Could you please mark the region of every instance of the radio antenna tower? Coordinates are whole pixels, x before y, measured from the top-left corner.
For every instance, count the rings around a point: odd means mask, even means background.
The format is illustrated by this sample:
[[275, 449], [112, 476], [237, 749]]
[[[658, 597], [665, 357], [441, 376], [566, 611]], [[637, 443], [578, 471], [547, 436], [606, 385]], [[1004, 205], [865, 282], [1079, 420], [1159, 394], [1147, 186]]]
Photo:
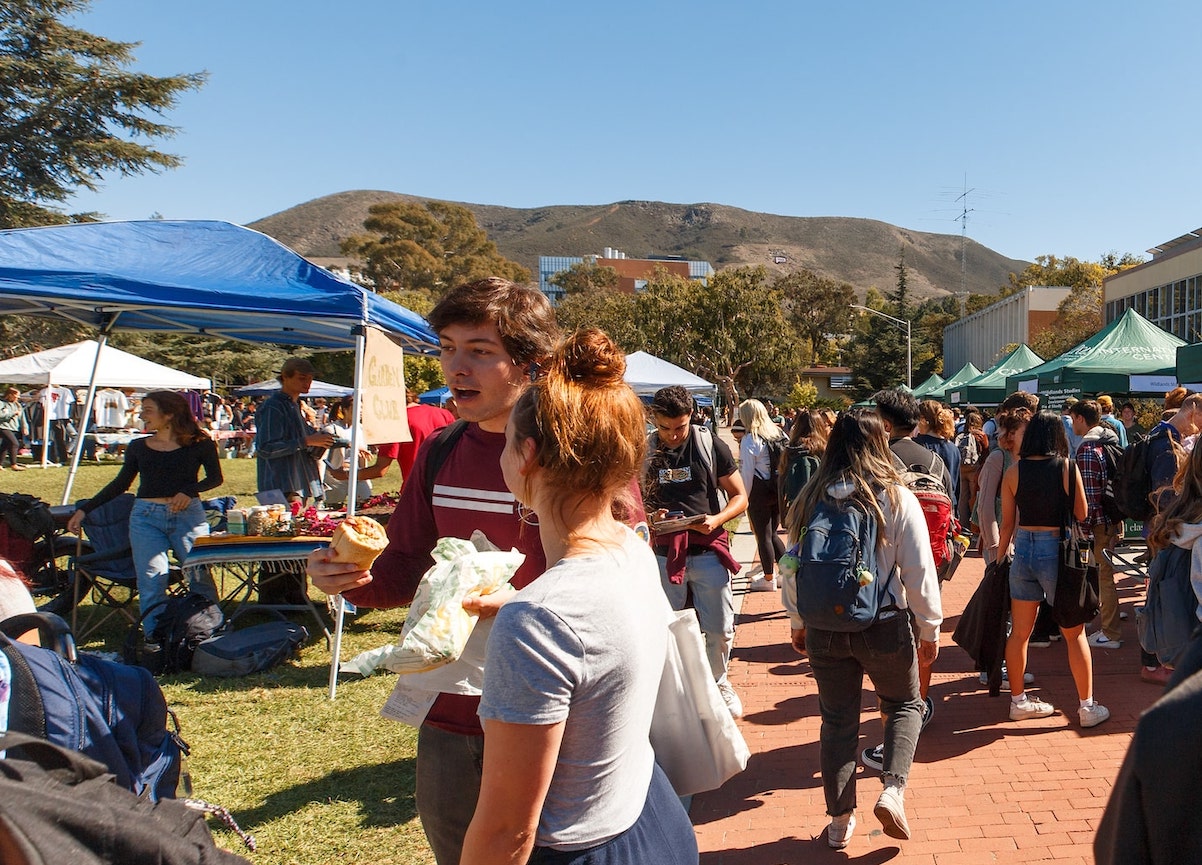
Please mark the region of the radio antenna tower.
[[967, 188], [967, 174], [964, 179], [963, 193], [955, 199], [961, 206], [961, 213], [955, 219], [961, 223], [961, 290], [959, 294], [960, 308], [960, 315], [962, 319], [966, 314], [966, 303], [968, 295], [967, 284], [966, 258], [967, 240], [966, 231], [969, 213], [973, 212], [973, 209], [968, 207], [968, 195], [976, 190]]

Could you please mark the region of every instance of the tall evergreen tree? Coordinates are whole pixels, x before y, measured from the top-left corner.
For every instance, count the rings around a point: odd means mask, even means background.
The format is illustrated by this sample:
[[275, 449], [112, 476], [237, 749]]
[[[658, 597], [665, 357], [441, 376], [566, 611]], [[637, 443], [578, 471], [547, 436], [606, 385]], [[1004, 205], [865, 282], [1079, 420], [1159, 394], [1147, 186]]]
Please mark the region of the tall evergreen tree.
[[106, 174], [130, 175], [178, 167], [181, 157], [156, 150], [149, 141], [172, 136], [178, 130], [157, 120], [173, 107], [182, 93], [200, 88], [206, 77], [202, 72], [161, 77], [128, 71], [137, 43], [118, 42], [66, 25], [63, 20], [86, 9], [90, 0], [5, 0], [0, 5], [0, 227], [10, 228], [92, 218], [93, 214], [66, 215], [56, 207], [79, 189], [96, 190]]

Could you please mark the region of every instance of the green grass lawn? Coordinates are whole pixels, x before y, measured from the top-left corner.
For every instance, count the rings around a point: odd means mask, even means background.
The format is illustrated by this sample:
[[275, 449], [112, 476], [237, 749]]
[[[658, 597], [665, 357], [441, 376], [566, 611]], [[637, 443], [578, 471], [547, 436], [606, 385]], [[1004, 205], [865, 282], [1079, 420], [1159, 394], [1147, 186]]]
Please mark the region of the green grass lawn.
[[[304, 647], [298, 659], [267, 672], [233, 680], [207, 679], [191, 674], [168, 675], [160, 680], [169, 704], [177, 713], [192, 753], [188, 761], [196, 797], [228, 807], [240, 824], [259, 841], [258, 853], [242, 851], [238, 838], [211, 821], [219, 845], [245, 855], [257, 865], [315, 865], [334, 862], [391, 865], [434, 862], [417, 819], [413, 798], [416, 730], [381, 718], [378, 713], [396, 679], [390, 672], [339, 684], [337, 701], [328, 701], [327, 688], [330, 654], [320, 635]], [[405, 610], [373, 611], [346, 621], [342, 658], [397, 640]], [[67, 468], [32, 469], [21, 473], [0, 471], [0, 491], [30, 493], [57, 505], [67, 474]], [[246, 505], [254, 504], [255, 461], [222, 460], [226, 483], [206, 496], [235, 495]], [[71, 500], [92, 495], [118, 473], [119, 463], [81, 464]], [[126, 630], [114, 622], [84, 648], [118, 652]], [[374, 484], [377, 492], [395, 490], [400, 484], [396, 472]], [[313, 630], [311, 616], [295, 619]]]

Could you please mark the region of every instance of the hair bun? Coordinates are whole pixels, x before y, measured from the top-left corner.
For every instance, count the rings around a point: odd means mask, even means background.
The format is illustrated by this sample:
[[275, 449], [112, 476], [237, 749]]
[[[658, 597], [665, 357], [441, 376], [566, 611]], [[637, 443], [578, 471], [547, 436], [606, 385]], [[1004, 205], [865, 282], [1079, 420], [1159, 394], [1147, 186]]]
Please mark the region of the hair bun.
[[566, 378], [593, 387], [612, 386], [623, 382], [626, 368], [625, 355], [604, 332], [596, 328], [579, 329], [565, 340], [559, 352], [561, 367]]

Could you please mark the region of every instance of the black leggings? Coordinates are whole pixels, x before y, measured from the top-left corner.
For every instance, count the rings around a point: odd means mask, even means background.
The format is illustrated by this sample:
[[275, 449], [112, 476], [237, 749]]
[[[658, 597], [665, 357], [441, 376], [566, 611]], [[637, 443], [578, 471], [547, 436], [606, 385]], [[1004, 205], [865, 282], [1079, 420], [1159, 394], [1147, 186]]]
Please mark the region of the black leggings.
[[19, 443], [15, 432], [10, 430], [0, 430], [0, 463], [3, 463], [6, 452], [8, 456], [9, 464], [14, 467], [18, 462]]
[[777, 561], [784, 555], [785, 546], [777, 531], [780, 525], [779, 503], [776, 490], [768, 480], [755, 477], [749, 495], [747, 514], [755, 537], [760, 560], [765, 577], [770, 579]]

